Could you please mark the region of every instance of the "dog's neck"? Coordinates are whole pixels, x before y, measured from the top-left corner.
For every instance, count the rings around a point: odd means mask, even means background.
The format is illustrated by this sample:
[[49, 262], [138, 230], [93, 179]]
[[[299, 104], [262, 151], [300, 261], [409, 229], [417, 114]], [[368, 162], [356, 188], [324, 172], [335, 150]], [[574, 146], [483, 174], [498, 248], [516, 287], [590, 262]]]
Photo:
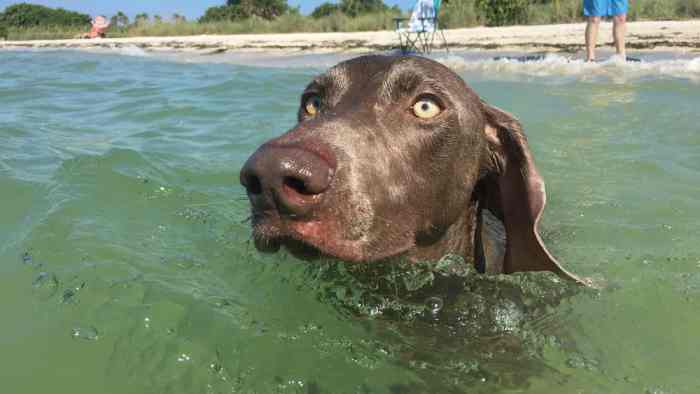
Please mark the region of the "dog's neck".
[[476, 245], [478, 238], [476, 233], [479, 226], [478, 218], [479, 210], [479, 206], [478, 201], [472, 201], [471, 203], [460, 217], [446, 229], [438, 233], [427, 235], [417, 236], [416, 245], [413, 250], [408, 253], [408, 259], [415, 261], [437, 261], [446, 255], [451, 254], [458, 255], [464, 258], [466, 264], [475, 264], [476, 257], [475, 255]]

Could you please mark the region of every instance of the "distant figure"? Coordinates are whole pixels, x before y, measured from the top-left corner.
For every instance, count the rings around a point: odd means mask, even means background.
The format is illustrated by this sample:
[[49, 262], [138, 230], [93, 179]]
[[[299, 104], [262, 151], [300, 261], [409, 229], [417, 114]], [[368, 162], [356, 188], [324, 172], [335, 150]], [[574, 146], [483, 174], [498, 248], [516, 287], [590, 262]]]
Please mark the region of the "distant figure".
[[105, 33], [107, 29], [110, 25], [110, 23], [103, 15], [97, 15], [92, 21], [92, 28], [90, 32], [82, 34], [79, 38], [105, 38]]
[[587, 56], [586, 61], [595, 61], [595, 49], [597, 42], [597, 38], [601, 17], [611, 16], [613, 19], [613, 37], [617, 54], [626, 59], [625, 43], [626, 23], [626, 16], [628, 9], [628, 0], [583, 0], [584, 16], [588, 17], [585, 35]]

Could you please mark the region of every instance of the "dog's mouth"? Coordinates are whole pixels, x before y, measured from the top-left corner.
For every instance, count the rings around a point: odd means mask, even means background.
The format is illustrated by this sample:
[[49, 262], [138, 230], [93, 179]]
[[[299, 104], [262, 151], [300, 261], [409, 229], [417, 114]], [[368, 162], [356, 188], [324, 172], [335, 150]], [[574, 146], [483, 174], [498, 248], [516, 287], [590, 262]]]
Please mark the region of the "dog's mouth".
[[280, 218], [275, 216], [269, 217], [258, 215], [253, 215], [253, 238], [254, 244], [257, 250], [264, 253], [276, 253], [283, 247], [296, 257], [306, 260], [310, 260], [323, 256], [322, 252], [311, 244], [306, 242], [300, 237], [296, 237], [294, 233], [289, 231], [288, 225]]
[[358, 259], [357, 253], [359, 249], [355, 247], [348, 248], [347, 242], [338, 239], [338, 232], [334, 230], [336, 226], [326, 221], [316, 220], [307, 220], [303, 221], [280, 217], [279, 215], [253, 215], [253, 240], [257, 250], [266, 253], [276, 253], [283, 247], [295, 257], [305, 260], [314, 260], [320, 258], [337, 258], [354, 260]]
[[364, 262], [378, 260], [400, 254], [406, 251], [411, 247], [412, 243], [408, 242], [392, 247], [379, 249], [370, 247], [375, 242], [369, 242], [362, 237], [355, 239], [346, 239], [342, 237], [342, 227], [337, 221], [319, 218], [304, 220], [295, 220], [281, 217], [277, 215], [264, 215], [254, 214], [252, 222], [254, 243], [257, 250], [267, 253], [276, 253], [283, 247], [295, 257], [305, 260], [315, 260], [321, 258], [332, 258], [350, 262]]
[[308, 261], [316, 260], [322, 258], [331, 258], [332, 256], [327, 255], [317, 248], [303, 241], [287, 236], [283, 236], [275, 238], [257, 237], [254, 235], [255, 246], [257, 250], [266, 253], [276, 253], [283, 247], [292, 255], [297, 258]]

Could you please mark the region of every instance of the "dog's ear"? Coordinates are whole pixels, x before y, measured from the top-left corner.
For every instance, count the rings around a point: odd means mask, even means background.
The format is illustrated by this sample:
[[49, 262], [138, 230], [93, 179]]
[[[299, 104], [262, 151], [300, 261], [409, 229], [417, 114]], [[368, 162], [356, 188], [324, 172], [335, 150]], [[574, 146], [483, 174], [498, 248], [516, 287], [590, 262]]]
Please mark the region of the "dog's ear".
[[490, 157], [490, 171], [482, 181], [482, 207], [490, 211], [503, 222], [505, 233], [505, 253], [502, 257], [503, 261], [494, 264], [502, 264], [502, 272], [507, 273], [523, 271], [552, 271], [563, 277], [583, 283], [581, 279], [566, 271], [547, 250], [538, 232], [538, 224], [545, 204], [546, 196], [544, 182], [536, 168], [520, 123], [511, 115], [499, 109], [482, 102], [486, 123], [484, 132], [488, 141]]

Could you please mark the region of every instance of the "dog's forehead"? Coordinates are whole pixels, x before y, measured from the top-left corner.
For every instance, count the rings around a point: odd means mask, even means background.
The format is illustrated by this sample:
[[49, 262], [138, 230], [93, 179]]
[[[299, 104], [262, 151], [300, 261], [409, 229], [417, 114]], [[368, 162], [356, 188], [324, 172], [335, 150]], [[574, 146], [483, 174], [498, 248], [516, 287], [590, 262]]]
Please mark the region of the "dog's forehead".
[[386, 81], [394, 80], [403, 75], [409, 74], [413, 77], [446, 85], [465, 85], [460, 77], [441, 63], [430, 59], [414, 56], [396, 56], [368, 55], [344, 61], [331, 68], [323, 74], [314, 79], [314, 83], [324, 85], [332, 84], [340, 88], [349, 88], [353, 83], [367, 89], [372, 86], [379, 87], [387, 83]]

